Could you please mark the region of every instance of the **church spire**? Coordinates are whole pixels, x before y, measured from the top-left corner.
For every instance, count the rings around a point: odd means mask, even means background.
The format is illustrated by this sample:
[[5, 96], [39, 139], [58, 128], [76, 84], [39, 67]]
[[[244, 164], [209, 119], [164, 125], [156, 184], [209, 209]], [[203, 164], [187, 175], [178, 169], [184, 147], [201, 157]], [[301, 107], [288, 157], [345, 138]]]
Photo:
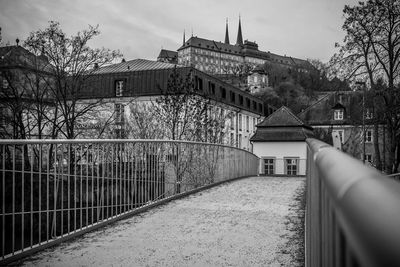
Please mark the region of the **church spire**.
[[225, 44], [230, 44], [229, 38], [228, 25], [228, 17], [226, 20], [226, 27], [225, 40]]
[[243, 45], [242, 31], [241, 28], [241, 19], [239, 14], [239, 20], [238, 33], [237, 38], [236, 45]]
[[185, 30], [184, 28], [183, 37], [183, 44], [184, 46], [186, 41], [185, 40]]

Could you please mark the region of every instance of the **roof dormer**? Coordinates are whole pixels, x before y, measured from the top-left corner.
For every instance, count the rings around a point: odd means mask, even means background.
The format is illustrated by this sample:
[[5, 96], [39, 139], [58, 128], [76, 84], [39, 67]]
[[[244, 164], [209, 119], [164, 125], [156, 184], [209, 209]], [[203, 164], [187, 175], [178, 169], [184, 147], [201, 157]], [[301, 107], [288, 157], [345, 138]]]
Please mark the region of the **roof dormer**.
[[344, 118], [345, 108], [342, 104], [338, 103], [336, 105], [332, 107], [333, 113], [333, 119], [336, 120], [343, 120]]

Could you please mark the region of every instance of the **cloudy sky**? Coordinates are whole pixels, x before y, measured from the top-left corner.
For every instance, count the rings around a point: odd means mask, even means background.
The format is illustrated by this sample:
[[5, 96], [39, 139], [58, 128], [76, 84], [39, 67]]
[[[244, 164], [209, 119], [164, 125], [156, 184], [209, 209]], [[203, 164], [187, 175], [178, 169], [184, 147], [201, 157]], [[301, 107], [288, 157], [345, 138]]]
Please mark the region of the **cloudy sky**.
[[197, 0], [55, 0], [0, 0], [0, 26], [2, 30], [3, 44], [9, 42], [14, 44], [16, 38], [23, 40], [28, 36], [29, 32], [45, 28], [50, 20], [60, 21], [61, 26], [69, 36], [90, 25], [99, 25], [101, 34], [90, 44], [95, 47], [104, 47], [112, 49], [119, 49], [127, 60], [138, 58], [151, 59], [156, 59], [161, 48], [175, 50], [181, 46], [184, 29], [187, 37], [191, 35], [223, 42], [225, 31], [225, 19], [229, 18], [229, 30], [231, 42], [236, 41], [239, 14], [241, 15], [243, 38], [258, 43], [260, 50], [301, 58], [312, 58], [327, 61], [334, 52], [334, 43], [342, 40], [344, 35], [341, 29], [343, 22], [342, 10], [345, 4], [355, 5], [359, 0]]

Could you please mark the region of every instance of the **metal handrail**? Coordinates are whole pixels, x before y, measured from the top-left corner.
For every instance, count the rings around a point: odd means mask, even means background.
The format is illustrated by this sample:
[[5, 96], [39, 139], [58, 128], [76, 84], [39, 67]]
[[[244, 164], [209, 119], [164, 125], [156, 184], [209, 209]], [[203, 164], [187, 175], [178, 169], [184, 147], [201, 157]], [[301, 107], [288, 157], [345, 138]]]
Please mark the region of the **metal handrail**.
[[393, 180], [400, 181], [400, 173], [396, 173], [388, 175], [388, 177], [392, 178]]
[[131, 142], [150, 143], [174, 143], [191, 144], [208, 145], [221, 147], [225, 147], [234, 149], [241, 150], [248, 152], [247, 150], [235, 147], [229, 145], [213, 143], [180, 140], [158, 139], [0, 139], [0, 145], [7, 145], [30, 144], [46, 144], [50, 143], [57, 144], [70, 144], [93, 143], [99, 144], [112, 143], [120, 143], [118, 144]]
[[100, 226], [135, 213], [142, 209], [214, 184], [242, 177], [258, 175], [259, 158], [248, 151], [233, 147], [217, 144], [183, 141], [161, 140], [132, 140], [128, 139], [110, 140], [64, 140], [0, 140], [0, 265], [6, 264], [44, 248], [84, 233]]
[[375, 170], [374, 168], [363, 165], [360, 161], [320, 141], [313, 139], [307, 139], [308, 147], [307, 201], [306, 216], [306, 266], [400, 266], [400, 184]]

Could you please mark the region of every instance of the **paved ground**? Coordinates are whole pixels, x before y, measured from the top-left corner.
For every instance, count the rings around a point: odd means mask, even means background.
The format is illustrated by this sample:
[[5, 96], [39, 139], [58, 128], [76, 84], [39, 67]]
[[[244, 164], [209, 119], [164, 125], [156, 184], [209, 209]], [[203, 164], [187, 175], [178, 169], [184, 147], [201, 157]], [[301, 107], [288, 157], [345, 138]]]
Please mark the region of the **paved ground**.
[[170, 203], [97, 231], [87, 234], [73, 242], [66, 243], [38, 254], [23, 263], [29, 266], [294, 266], [293, 257], [287, 251], [282, 253], [282, 250], [294, 235], [287, 227], [287, 218], [290, 212], [289, 208], [296, 200], [295, 195], [304, 185], [304, 178], [277, 178], [255, 177], [237, 181], [216, 187]]

